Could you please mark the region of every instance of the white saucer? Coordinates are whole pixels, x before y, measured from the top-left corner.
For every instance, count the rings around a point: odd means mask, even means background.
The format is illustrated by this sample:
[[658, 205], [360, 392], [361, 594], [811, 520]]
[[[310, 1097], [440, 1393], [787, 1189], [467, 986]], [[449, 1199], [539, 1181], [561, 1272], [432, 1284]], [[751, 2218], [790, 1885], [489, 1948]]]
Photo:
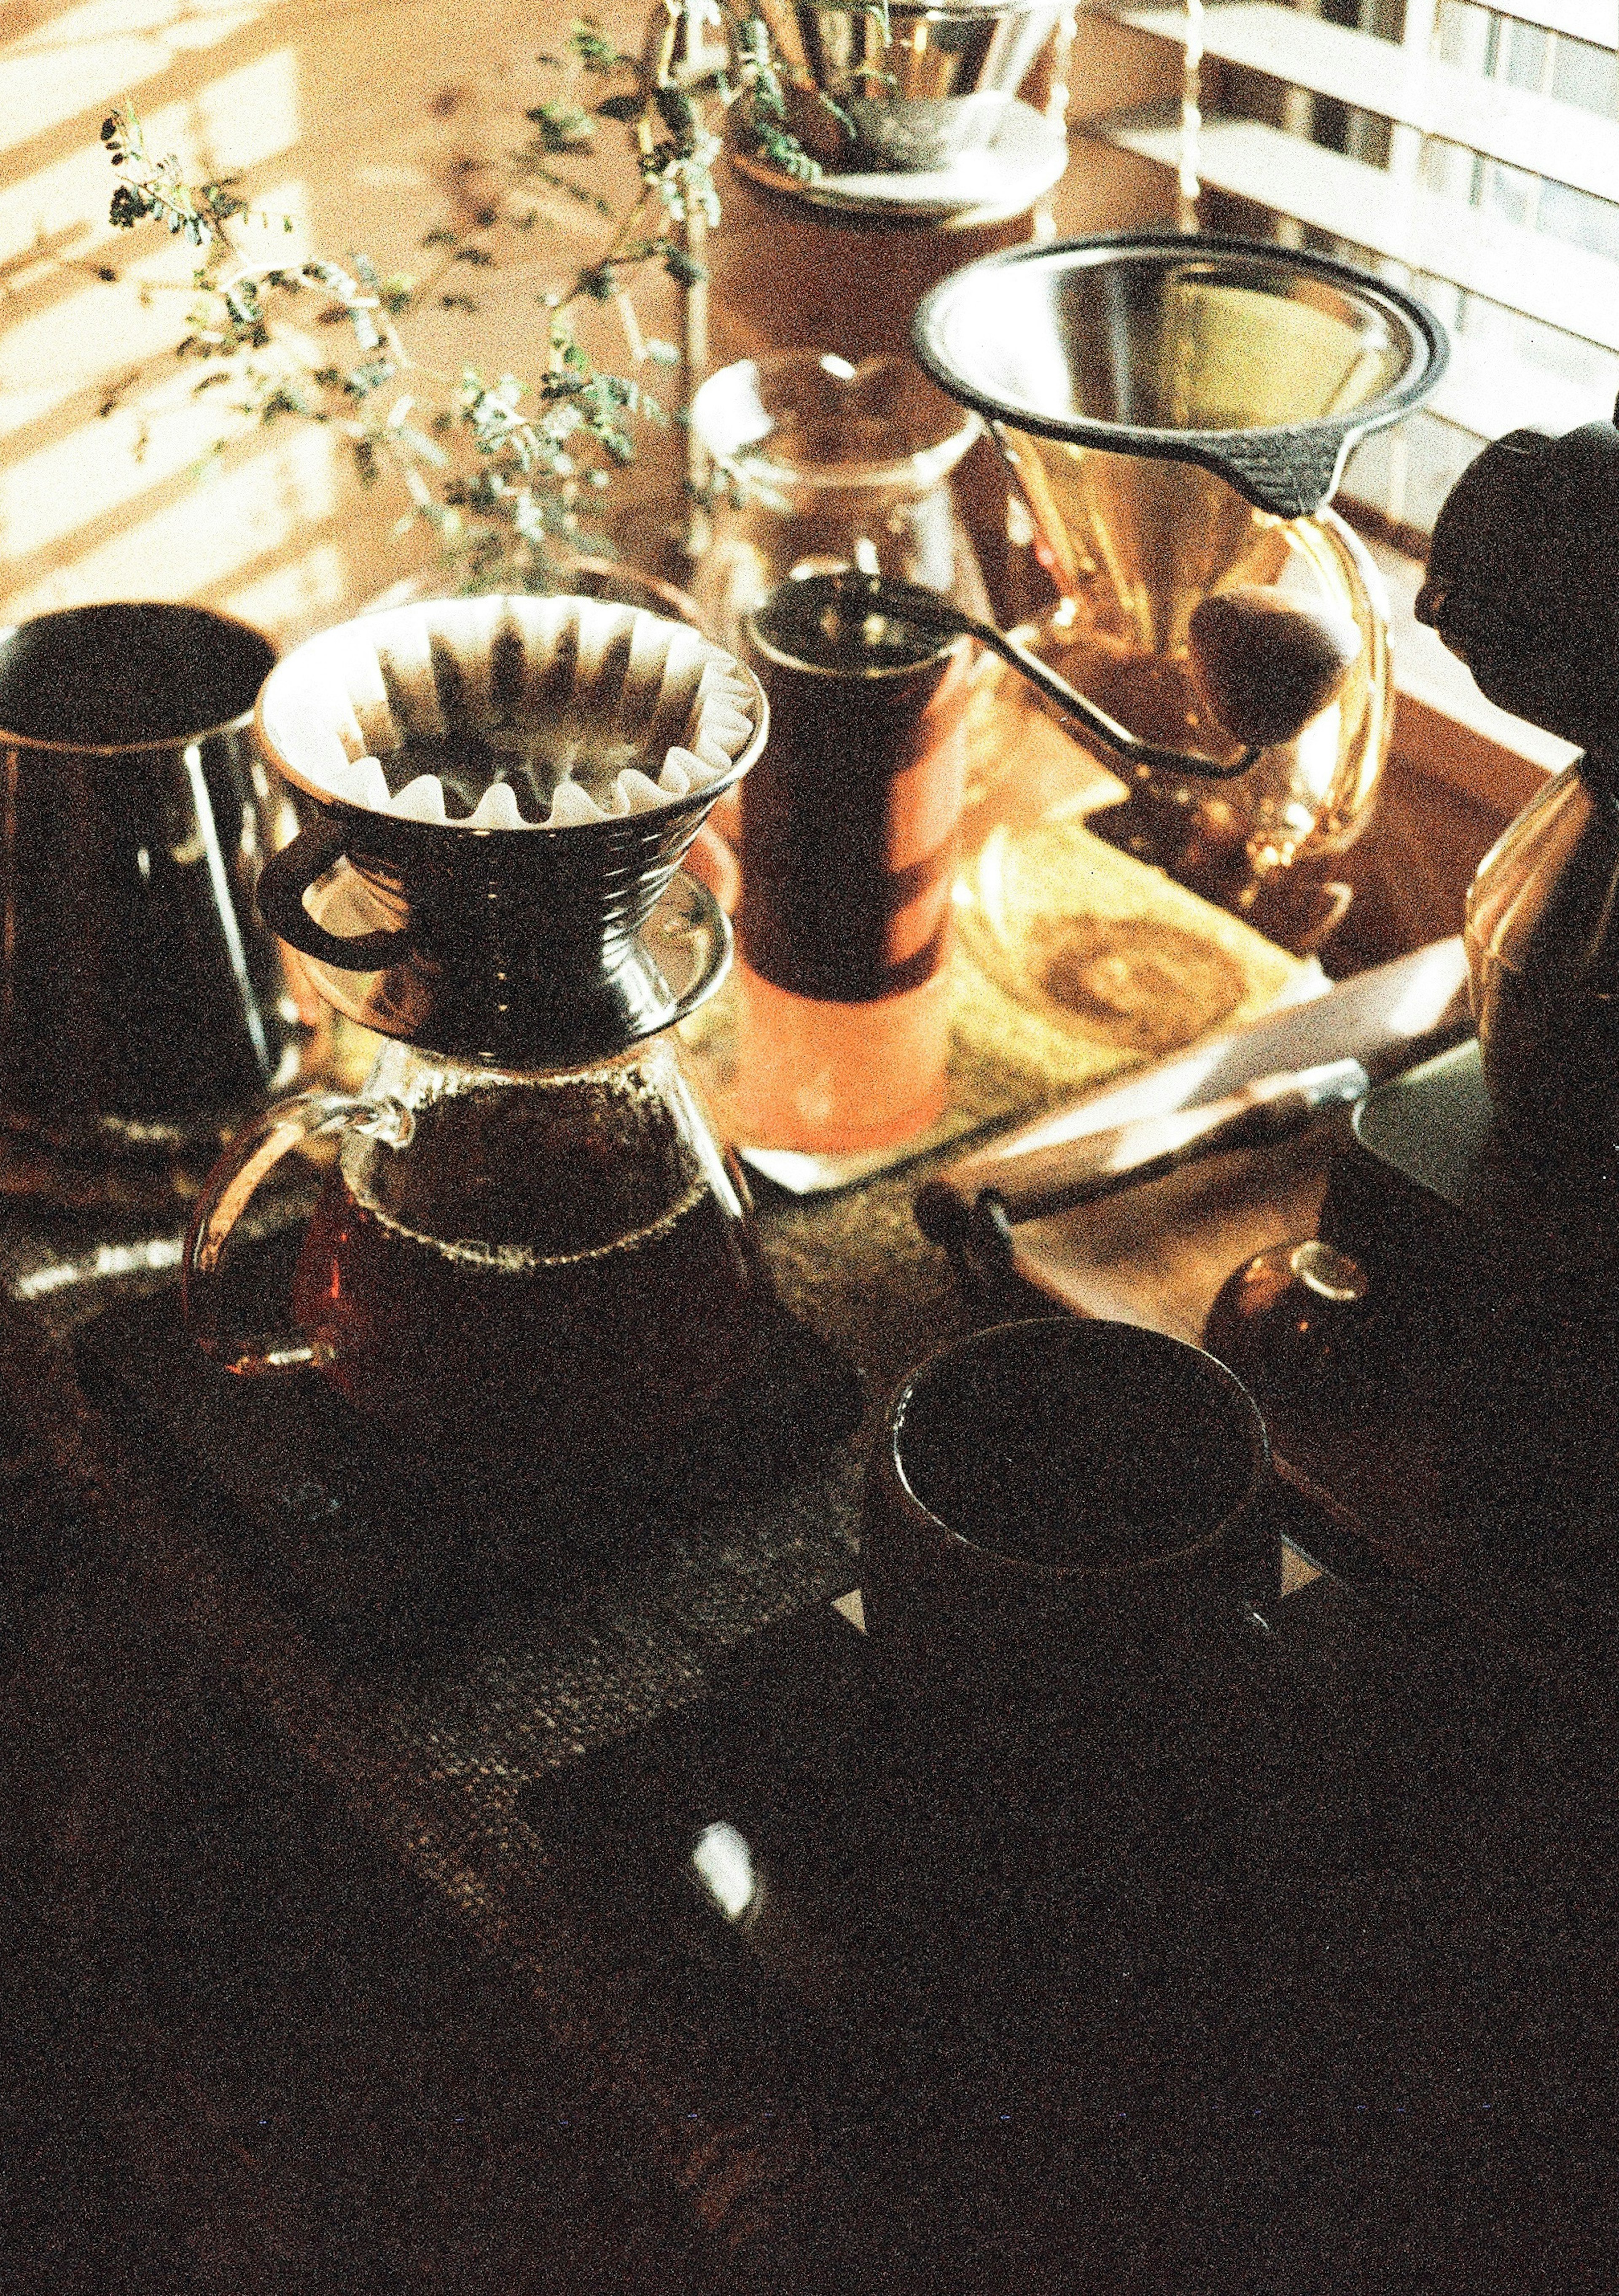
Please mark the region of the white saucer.
[[750, 179], [772, 193], [848, 221], [880, 225], [910, 222], [947, 223], [954, 229], [982, 226], [1023, 214], [1059, 180], [1069, 157], [1065, 128], [1023, 101], [1014, 99], [987, 140], [940, 168], [913, 172], [892, 169], [859, 173], [826, 172], [811, 183], [800, 182], [756, 154], [733, 150], [732, 161]]

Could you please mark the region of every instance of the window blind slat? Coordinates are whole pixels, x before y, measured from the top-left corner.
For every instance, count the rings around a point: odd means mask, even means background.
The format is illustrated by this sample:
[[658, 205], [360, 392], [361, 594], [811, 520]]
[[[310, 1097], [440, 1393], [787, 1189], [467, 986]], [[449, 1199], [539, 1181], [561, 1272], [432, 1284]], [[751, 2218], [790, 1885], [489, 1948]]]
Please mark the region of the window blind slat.
[[1612, 49], [1619, 43], [1619, 6], [1615, 0], [1507, 0], [1507, 5], [1490, 0], [1493, 12], [1593, 46]]
[[1465, 333], [1452, 334], [1451, 360], [1444, 377], [1425, 411], [1478, 438], [1495, 438], [1520, 427], [1557, 435], [1585, 423], [1608, 417], [1613, 413], [1614, 381], [1606, 393], [1550, 373], [1541, 364], [1474, 342]]
[[[1578, 191], [1610, 200], [1619, 189], [1619, 121], [1535, 93], [1484, 80], [1447, 63], [1415, 62], [1409, 52], [1388, 42], [1264, 0], [1237, 0], [1203, 11], [1204, 53], [1409, 127]], [[1188, 20], [1179, 10], [1151, 8], [1120, 11], [1117, 19], [1134, 29], [1184, 47]]]
[[[1260, 122], [1205, 121], [1199, 136], [1200, 174], [1210, 186], [1286, 214], [1433, 278], [1441, 279], [1607, 349], [1619, 351], [1619, 266], [1565, 242], [1508, 224]], [[1179, 165], [1179, 131], [1176, 123], [1119, 121], [1105, 127], [1107, 140], [1171, 170]]]

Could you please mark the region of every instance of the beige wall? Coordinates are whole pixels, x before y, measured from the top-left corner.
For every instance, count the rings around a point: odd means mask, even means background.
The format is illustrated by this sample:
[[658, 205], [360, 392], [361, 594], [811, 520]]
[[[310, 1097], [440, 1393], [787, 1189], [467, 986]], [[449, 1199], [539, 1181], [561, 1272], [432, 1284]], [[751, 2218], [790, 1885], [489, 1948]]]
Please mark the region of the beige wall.
[[[273, 259], [362, 247], [387, 268], [421, 269], [420, 234], [474, 183], [459, 163], [509, 148], [523, 133], [522, 109], [555, 87], [533, 59], [564, 33], [571, 5], [538, 12], [503, 0], [92, 0], [79, 6], [14, 0], [0, 12], [0, 467], [5, 619], [103, 597], [192, 597], [227, 606], [284, 638], [328, 619], [410, 570], [423, 545], [390, 536], [395, 500], [359, 491], [338, 439], [313, 427], [285, 422], [238, 439], [212, 478], [199, 485], [192, 468], [230, 422], [220, 393], [193, 401], [194, 371], [171, 357], [189, 299], [187, 251], [158, 230], [117, 234], [105, 220], [112, 180], [96, 136], [111, 103], [133, 99], [156, 152], [174, 151], [213, 171], [240, 170], [249, 196], [278, 221], [251, 236]], [[568, 265], [576, 215], [559, 206], [560, 227], [516, 243], [522, 259], [497, 281], [459, 271], [486, 299], [485, 316], [411, 328], [420, 358], [456, 373], [464, 357], [522, 373], [537, 365], [535, 291]], [[635, 12], [602, 11], [632, 37]], [[121, 266], [116, 286], [93, 275], [106, 262]]]
[[[464, 163], [507, 151], [523, 136], [522, 109], [558, 87], [535, 58], [563, 42], [575, 0], [527, 9], [509, 0], [10, 0], [0, 14], [0, 519], [5, 619], [113, 596], [188, 597], [226, 606], [286, 640], [341, 615], [433, 558], [423, 537], [395, 537], [392, 491], [360, 492], [338, 438], [298, 422], [240, 433], [219, 393], [193, 399], [196, 370], [172, 358], [187, 304], [187, 251], [152, 227], [119, 234], [105, 220], [112, 181], [96, 133], [112, 102], [133, 100], [155, 152], [175, 150], [206, 172], [241, 171], [248, 196], [277, 224], [251, 235], [270, 260], [363, 248], [386, 268], [423, 269], [422, 231], [478, 189]], [[840, 345], [903, 331], [897, 282], [922, 286], [976, 250], [942, 234], [932, 250], [859, 234], [810, 232], [784, 266], [781, 230], [737, 187], [716, 251], [715, 357], [816, 336], [821, 313]], [[456, 274], [485, 299], [482, 316], [410, 324], [417, 357], [454, 374], [468, 357], [492, 371], [533, 372], [540, 337], [533, 298], [587, 248], [577, 209], [554, 201], [549, 229], [513, 245], [515, 264], [499, 275]], [[1162, 203], [1163, 180], [1093, 146], [1079, 151], [1056, 206], [1062, 229], [1097, 229]], [[634, 493], [668, 490], [674, 474], [674, 442], [648, 436]], [[625, 45], [639, 45], [641, 10], [621, 4], [596, 10]], [[651, 289], [641, 313], [650, 332], [676, 332], [670, 296]], [[236, 437], [206, 482], [192, 473], [217, 439]], [[606, 363], [620, 364], [624, 345], [611, 317], [600, 344]], [[1106, 59], [1081, 54], [1074, 77], [1083, 89]], [[605, 126], [600, 142], [616, 156], [621, 131]], [[94, 276], [109, 261], [121, 270], [115, 286]]]

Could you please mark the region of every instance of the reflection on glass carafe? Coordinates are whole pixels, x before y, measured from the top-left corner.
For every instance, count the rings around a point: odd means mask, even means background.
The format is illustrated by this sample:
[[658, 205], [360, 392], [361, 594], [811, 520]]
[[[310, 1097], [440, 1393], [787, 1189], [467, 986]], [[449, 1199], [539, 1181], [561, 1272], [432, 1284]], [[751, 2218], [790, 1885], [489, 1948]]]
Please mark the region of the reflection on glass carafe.
[[948, 1031], [945, 974], [950, 880], [962, 800], [966, 648], [925, 634], [908, 648], [855, 632], [792, 634], [777, 606], [796, 578], [851, 569], [921, 584], [980, 615], [987, 610], [982, 580], [948, 480], [981, 427], [901, 359], [790, 351], [738, 364], [710, 378], [693, 402], [693, 425], [719, 472], [711, 542], [693, 585], [707, 626], [757, 672], [772, 703], [772, 741], [734, 806], [716, 816], [738, 849], [743, 892], [737, 914], [736, 1083], [729, 1114], [741, 1136], [756, 1145], [835, 1153], [885, 1144], [924, 1130], [942, 1107]]

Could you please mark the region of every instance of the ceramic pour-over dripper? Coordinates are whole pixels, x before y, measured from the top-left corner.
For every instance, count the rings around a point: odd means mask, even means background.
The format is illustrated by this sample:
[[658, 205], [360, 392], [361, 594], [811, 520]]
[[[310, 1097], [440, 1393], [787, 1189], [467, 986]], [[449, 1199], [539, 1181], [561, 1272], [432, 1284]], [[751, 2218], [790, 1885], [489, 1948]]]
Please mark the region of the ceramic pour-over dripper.
[[716, 986], [729, 952], [728, 927], [704, 888], [672, 875], [711, 806], [759, 755], [768, 723], [766, 699], [753, 675], [694, 631], [634, 609], [581, 599], [499, 598], [440, 602], [363, 618], [321, 635], [287, 657], [266, 683], [257, 712], [260, 745], [300, 799], [301, 833], [265, 867], [257, 897], [267, 922], [308, 959], [317, 985], [336, 1008], [374, 1030], [473, 1061], [536, 1067], [576, 1065], [619, 1050], [671, 1024]]
[[[360, 1094], [316, 1090], [272, 1105], [234, 1140], [199, 1195], [182, 1262], [185, 1316], [199, 1344], [233, 1373], [259, 1379], [316, 1367], [357, 1407], [404, 1439], [545, 1484], [651, 1460], [752, 1374], [770, 1319], [769, 1297], [737, 1174], [716, 1140], [665, 1029], [718, 983], [730, 947], [728, 926], [710, 893], [673, 873], [710, 807], [758, 755], [768, 722], [763, 690], [728, 655], [680, 624], [589, 601], [513, 598], [433, 603], [349, 622], [292, 653], [263, 686], [257, 716], [260, 743], [298, 799], [304, 827], [260, 877], [259, 904], [337, 1008], [390, 1037]], [[342, 1136], [297, 1261], [289, 1315], [267, 1330], [241, 1328], [241, 1293], [221, 1279], [222, 1255], [256, 1186], [300, 1143]]]

